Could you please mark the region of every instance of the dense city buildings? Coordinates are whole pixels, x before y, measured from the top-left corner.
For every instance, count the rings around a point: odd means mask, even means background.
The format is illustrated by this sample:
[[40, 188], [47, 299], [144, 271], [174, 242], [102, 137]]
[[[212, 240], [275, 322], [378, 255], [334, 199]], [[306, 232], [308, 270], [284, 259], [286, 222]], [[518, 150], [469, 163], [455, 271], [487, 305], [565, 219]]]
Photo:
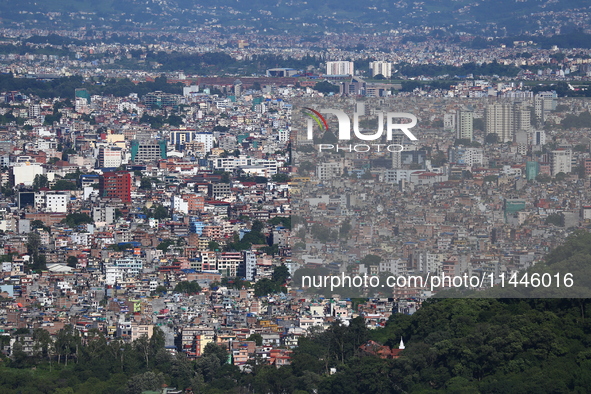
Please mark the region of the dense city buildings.
[[[544, 268], [549, 251], [591, 227], [591, 102], [587, 99], [591, 74], [591, 51], [584, 47], [560, 48], [549, 40], [564, 21], [589, 29], [581, 10], [536, 10], [537, 23], [518, 41], [499, 27], [485, 26], [486, 36], [475, 35], [471, 24], [446, 30], [393, 24], [380, 32], [370, 23], [350, 21], [360, 33], [334, 34], [329, 27], [337, 14], [297, 23], [302, 32], [274, 31], [274, 24], [252, 30], [240, 5], [188, 10], [204, 18], [203, 23], [162, 32], [147, 24], [113, 30], [101, 26], [116, 21], [93, 13], [34, 14], [45, 27], [46, 19], [73, 18], [86, 28], [52, 30], [1, 23], [0, 74], [0, 336], [7, 365], [22, 367], [34, 357], [56, 363], [64, 375], [93, 359], [85, 352], [107, 349], [110, 368], [104, 375], [130, 374], [128, 392], [146, 392], [138, 382], [165, 383], [140, 371], [159, 365], [189, 377], [181, 381], [186, 392], [207, 392], [222, 375], [256, 374], [272, 366], [270, 377], [296, 370], [312, 382], [297, 387], [307, 392], [322, 392], [317, 381], [341, 376], [346, 361], [359, 357], [404, 363], [410, 353], [431, 361], [430, 346], [400, 335], [422, 325], [408, 323], [418, 308], [447, 308], [424, 300], [466, 289], [444, 278], [486, 278], [477, 291], [494, 295], [507, 277]], [[146, 19], [162, 14], [175, 23], [176, 5], [164, 1], [146, 11]], [[302, 355], [297, 348], [323, 341], [330, 350]], [[239, 22], [227, 31], [215, 22], [222, 14], [235, 15]], [[244, 392], [293, 392], [259, 385]], [[364, 278], [360, 285], [333, 285], [348, 279]], [[276, 19], [274, 12], [261, 8], [259, 15]], [[441, 287], [420, 281], [441, 277]], [[385, 336], [383, 343], [370, 338], [373, 331]], [[549, 352], [563, 353], [559, 340]], [[480, 317], [490, 315], [484, 300]], [[536, 348], [521, 342], [510, 348]], [[125, 361], [131, 351], [141, 357]], [[313, 374], [304, 368], [319, 363]], [[584, 363], [584, 354], [571, 357]]]

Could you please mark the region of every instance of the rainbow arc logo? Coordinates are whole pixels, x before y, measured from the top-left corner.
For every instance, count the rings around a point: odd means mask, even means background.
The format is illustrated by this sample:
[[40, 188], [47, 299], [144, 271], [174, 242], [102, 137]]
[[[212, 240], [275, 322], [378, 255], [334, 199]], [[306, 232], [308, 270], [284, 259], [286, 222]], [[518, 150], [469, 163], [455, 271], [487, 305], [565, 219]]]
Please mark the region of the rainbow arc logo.
[[[385, 114], [381, 111], [378, 115], [378, 130], [373, 134], [366, 134], [362, 133], [359, 127], [359, 114], [353, 113], [353, 133], [357, 139], [367, 141], [372, 141], [381, 138], [384, 132], [384, 114], [386, 117], [386, 137], [388, 141], [392, 140], [394, 130], [400, 130], [412, 141], [418, 140], [409, 129], [413, 127], [418, 123], [417, 119], [413, 114], [407, 113], [389, 112]], [[348, 115], [344, 111], [335, 109], [321, 109], [318, 111], [308, 107], [303, 107], [303, 113], [310, 118], [307, 121], [307, 139], [313, 140], [313, 133], [314, 123], [317, 124], [321, 132], [329, 131], [328, 123], [322, 114], [331, 114], [337, 117], [338, 125], [338, 140], [351, 140], [351, 121]], [[398, 123], [399, 119], [410, 119], [409, 123]]]

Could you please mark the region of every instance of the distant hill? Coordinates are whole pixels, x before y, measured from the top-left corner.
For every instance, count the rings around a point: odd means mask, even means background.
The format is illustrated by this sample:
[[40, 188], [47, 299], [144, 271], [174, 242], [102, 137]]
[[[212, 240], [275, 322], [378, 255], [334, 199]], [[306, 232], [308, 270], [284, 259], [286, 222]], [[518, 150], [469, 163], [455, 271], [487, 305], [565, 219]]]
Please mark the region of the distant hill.
[[546, 28], [551, 30], [561, 26], [572, 29], [583, 26], [573, 26], [571, 21], [576, 12], [589, 12], [589, 2], [582, 0], [563, 0], [559, 1], [537, 0], [516, 1], [512, 0], [490, 0], [470, 1], [426, 0], [421, 2], [376, 0], [361, 1], [353, 0], [306, 1], [262, 0], [221, 0], [214, 2], [190, 0], [52, 0], [43, 2], [36, 0], [23, 0], [16, 2], [8, 0], [0, 0], [1, 14], [1, 27], [42, 27], [46, 28], [91, 27], [98, 29], [109, 27], [120, 29], [141, 27], [155, 29], [197, 29], [201, 26], [219, 26], [239, 32], [255, 31], [273, 33], [297, 32], [307, 34], [330, 32], [378, 32], [417, 27], [435, 27], [446, 28], [441, 33], [456, 31], [493, 37], [531, 33]]

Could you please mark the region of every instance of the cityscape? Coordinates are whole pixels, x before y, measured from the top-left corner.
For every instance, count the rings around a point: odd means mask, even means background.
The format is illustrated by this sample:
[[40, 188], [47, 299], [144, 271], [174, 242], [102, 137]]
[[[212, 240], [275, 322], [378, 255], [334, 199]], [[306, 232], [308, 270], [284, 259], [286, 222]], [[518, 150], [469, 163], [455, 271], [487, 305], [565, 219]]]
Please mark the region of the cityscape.
[[591, 237], [591, 29], [589, 5], [582, 2], [512, 2], [503, 17], [488, 1], [443, 6], [435, 1], [387, 3], [372, 1], [364, 5], [322, 3], [316, 15], [307, 2], [226, 2], [211, 6], [192, 1], [55, 2], [39, 5], [27, 1], [7, 10], [0, 21], [0, 287], [0, 391], [8, 393], [230, 393], [587, 392], [591, 384], [588, 374]]

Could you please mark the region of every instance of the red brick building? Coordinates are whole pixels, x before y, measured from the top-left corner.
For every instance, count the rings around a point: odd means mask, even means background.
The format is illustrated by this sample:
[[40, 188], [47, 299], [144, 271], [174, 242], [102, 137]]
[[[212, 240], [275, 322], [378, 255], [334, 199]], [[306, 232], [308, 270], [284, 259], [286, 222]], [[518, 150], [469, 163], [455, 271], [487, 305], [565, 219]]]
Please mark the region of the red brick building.
[[101, 176], [99, 181], [100, 195], [101, 197], [111, 199], [119, 199], [125, 203], [131, 203], [131, 177], [129, 172], [123, 171], [118, 171], [116, 172], [106, 172]]

